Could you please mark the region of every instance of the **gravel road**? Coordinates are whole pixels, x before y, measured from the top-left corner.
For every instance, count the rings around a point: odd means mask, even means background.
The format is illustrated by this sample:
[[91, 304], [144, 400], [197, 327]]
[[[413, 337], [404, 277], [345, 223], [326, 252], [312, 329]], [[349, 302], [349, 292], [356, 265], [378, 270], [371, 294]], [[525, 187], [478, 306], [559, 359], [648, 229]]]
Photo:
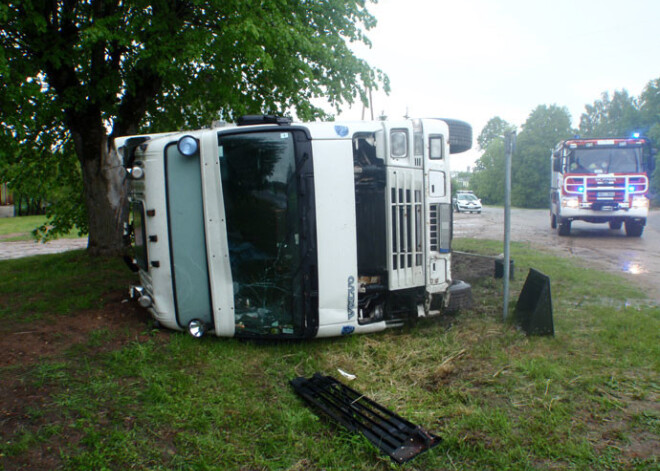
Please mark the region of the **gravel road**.
[[[660, 302], [660, 212], [652, 210], [641, 238], [627, 237], [624, 230], [610, 230], [607, 224], [592, 224], [579, 221], [573, 221], [570, 236], [560, 237], [555, 230], [550, 228], [549, 210], [534, 210], [513, 208], [511, 212], [511, 241], [529, 243], [531, 246], [553, 251], [561, 255], [579, 257], [595, 267], [621, 273], [644, 287], [650, 298]], [[503, 208], [484, 207], [482, 214], [454, 213], [454, 238], [464, 237], [503, 240], [504, 212]]]
[[57, 253], [75, 249], [87, 248], [87, 238], [75, 238], [73, 239], [59, 239], [43, 243], [32, 241], [20, 241], [12, 242], [0, 241], [0, 260], [5, 260], [43, 254]]

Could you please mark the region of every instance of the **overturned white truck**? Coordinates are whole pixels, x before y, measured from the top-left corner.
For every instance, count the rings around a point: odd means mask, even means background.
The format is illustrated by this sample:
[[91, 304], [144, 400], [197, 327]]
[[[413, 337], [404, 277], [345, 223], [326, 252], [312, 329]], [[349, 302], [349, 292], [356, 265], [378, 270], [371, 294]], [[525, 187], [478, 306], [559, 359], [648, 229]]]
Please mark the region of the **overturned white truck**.
[[472, 132], [469, 124], [454, 120], [428, 119], [396, 121], [292, 123], [289, 119], [269, 116], [251, 116], [240, 119], [238, 125], [197, 131], [125, 137], [115, 140], [130, 178], [131, 221], [125, 234], [132, 241], [134, 257], [128, 263], [139, 273], [141, 286], [130, 287], [133, 296], [163, 326], [200, 335], [207, 331], [218, 336], [285, 338], [325, 337], [378, 331], [416, 317], [438, 315], [469, 294], [469, 285], [452, 280], [450, 250], [452, 227], [449, 155], [471, 148]]

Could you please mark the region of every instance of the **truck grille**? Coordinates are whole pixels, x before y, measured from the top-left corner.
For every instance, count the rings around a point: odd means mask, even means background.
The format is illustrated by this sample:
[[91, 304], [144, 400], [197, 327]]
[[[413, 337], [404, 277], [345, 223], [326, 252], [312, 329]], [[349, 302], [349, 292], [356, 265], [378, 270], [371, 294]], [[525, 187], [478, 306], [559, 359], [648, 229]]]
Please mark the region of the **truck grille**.
[[602, 176], [595, 176], [572, 176], [566, 177], [564, 187], [564, 192], [569, 195], [580, 195], [583, 202], [595, 203], [600, 201], [623, 202], [627, 202], [630, 195], [644, 195], [648, 190], [648, 178], [644, 175]]

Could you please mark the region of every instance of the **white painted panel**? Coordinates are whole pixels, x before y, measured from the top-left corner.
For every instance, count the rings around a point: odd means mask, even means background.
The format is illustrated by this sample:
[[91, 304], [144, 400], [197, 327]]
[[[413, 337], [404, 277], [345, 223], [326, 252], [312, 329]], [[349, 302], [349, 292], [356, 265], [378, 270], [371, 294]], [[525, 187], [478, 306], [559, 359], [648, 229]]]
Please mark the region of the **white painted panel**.
[[430, 170], [428, 175], [429, 181], [429, 195], [433, 197], [441, 197], [446, 195], [446, 177], [445, 172], [440, 171]]
[[319, 293], [319, 327], [337, 323], [357, 325], [357, 258], [356, 225], [352, 145], [351, 139], [332, 141], [313, 141], [313, 165], [314, 169], [317, 231]]

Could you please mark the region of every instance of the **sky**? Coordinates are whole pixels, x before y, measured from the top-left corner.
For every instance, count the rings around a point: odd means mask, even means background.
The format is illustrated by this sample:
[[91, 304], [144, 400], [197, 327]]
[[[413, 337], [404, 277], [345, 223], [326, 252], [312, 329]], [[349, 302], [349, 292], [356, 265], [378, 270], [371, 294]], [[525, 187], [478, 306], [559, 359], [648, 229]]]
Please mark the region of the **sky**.
[[[602, 93], [625, 89], [636, 98], [650, 81], [660, 77], [660, 0], [453, 0], [379, 0], [379, 4], [369, 4], [368, 9], [378, 20], [377, 27], [367, 32], [373, 47], [354, 46], [356, 55], [387, 74], [392, 82], [389, 97], [380, 92], [373, 92], [373, 109], [375, 118], [383, 113], [391, 119], [404, 117], [443, 117], [464, 120], [472, 125], [475, 139], [489, 119], [497, 116], [519, 127], [537, 106], [554, 104], [567, 107], [576, 128], [586, 105], [600, 99]], [[477, 149], [452, 156], [452, 170], [466, 170], [481, 155]], [[338, 114], [338, 119], [362, 119], [363, 107], [360, 103]], [[370, 120], [370, 111], [365, 110], [365, 118]]]

